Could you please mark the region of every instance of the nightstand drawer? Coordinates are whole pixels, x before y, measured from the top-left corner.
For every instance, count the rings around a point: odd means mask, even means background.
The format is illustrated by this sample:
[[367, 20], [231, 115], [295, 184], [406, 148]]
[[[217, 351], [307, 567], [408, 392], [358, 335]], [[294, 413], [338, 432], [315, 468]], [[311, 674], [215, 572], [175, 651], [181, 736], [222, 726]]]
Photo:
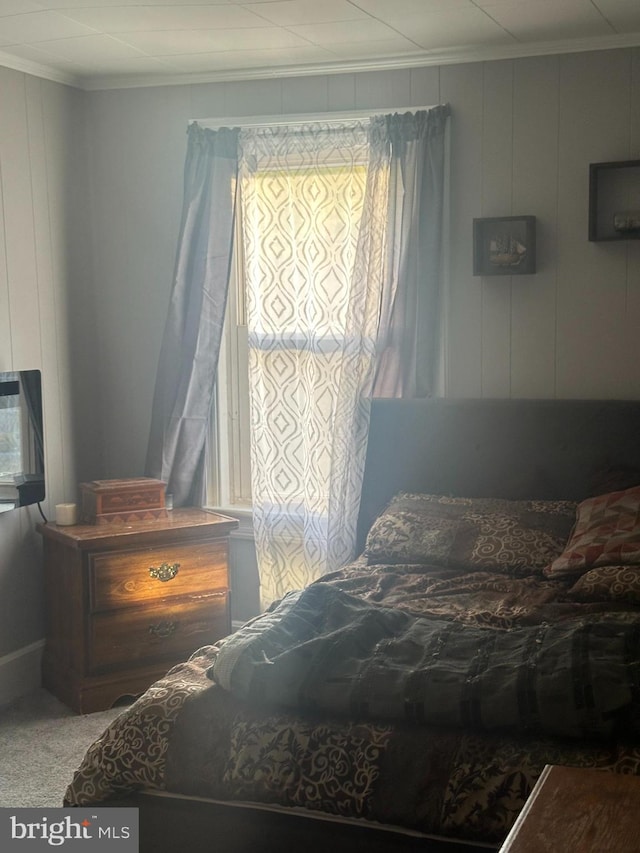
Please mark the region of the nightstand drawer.
[[160, 546], [143, 550], [93, 554], [89, 556], [90, 598], [90, 610], [94, 612], [117, 609], [126, 606], [167, 599], [173, 597], [203, 594], [228, 590], [227, 553], [227, 539]]
[[191, 600], [179, 601], [168, 606], [148, 606], [138, 609], [132, 608], [111, 613], [97, 613], [90, 618], [89, 633], [89, 670], [94, 673], [122, 667], [129, 668], [149, 662], [167, 661], [167, 665], [185, 659], [200, 646], [214, 642], [227, 634], [229, 629], [228, 593], [224, 592], [204, 597], [197, 602]]

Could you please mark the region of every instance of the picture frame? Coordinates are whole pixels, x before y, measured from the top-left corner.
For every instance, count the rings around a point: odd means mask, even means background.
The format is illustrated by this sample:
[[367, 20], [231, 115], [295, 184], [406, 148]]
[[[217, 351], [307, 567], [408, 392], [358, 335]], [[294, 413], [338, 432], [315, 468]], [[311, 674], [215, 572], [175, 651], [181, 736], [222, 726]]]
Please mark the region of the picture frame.
[[474, 218], [473, 223], [473, 276], [506, 276], [532, 274], [536, 272], [536, 216], [521, 216]]

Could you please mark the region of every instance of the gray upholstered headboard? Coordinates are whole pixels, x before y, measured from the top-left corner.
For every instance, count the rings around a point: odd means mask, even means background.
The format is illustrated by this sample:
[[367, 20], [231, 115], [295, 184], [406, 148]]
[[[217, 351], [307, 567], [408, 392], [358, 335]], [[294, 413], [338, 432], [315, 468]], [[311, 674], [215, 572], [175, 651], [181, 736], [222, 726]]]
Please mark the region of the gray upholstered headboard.
[[581, 500], [594, 492], [594, 484], [604, 471], [621, 467], [640, 468], [640, 401], [542, 400], [377, 400], [373, 402], [359, 525], [359, 542], [361, 546], [372, 520], [398, 490], [417, 491], [460, 496]]

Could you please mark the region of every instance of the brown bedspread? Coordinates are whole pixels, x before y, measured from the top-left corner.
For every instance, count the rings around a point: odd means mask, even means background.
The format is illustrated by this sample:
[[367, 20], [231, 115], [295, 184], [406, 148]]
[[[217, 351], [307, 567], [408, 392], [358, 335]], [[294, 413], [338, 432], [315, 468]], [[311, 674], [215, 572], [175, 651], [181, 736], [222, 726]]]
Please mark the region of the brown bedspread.
[[[240, 702], [206, 677], [218, 653], [218, 646], [201, 648], [189, 661], [173, 669], [116, 719], [89, 750], [66, 793], [65, 804], [80, 805], [119, 796], [144, 787], [220, 799], [298, 806], [340, 816], [367, 819], [460, 838], [499, 842], [508, 831], [545, 764], [565, 764], [640, 774], [640, 744], [618, 732], [609, 739], [590, 742], [521, 734], [487, 733], [451, 728], [338, 717], [327, 719], [316, 713], [277, 712]], [[420, 566], [367, 566], [358, 562], [321, 580], [373, 603], [402, 608], [431, 617], [503, 631], [512, 627], [587, 618], [597, 621], [612, 613], [630, 623], [640, 616], [640, 608], [595, 601], [586, 605], [573, 600], [566, 585], [533, 576], [519, 579], [485, 573], [463, 574]]]

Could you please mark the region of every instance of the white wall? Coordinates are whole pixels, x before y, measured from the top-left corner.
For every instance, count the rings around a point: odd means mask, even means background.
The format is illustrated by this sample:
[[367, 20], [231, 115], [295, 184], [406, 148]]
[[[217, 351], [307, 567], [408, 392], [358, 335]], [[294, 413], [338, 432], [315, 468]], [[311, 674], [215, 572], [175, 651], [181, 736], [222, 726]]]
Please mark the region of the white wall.
[[[96, 410], [82, 373], [91, 369], [91, 354], [88, 348], [94, 316], [87, 262], [86, 146], [83, 93], [13, 71], [0, 67], [0, 313], [0, 370], [42, 369], [47, 493], [42, 510], [51, 517], [56, 502], [74, 499], [77, 480], [85, 471], [94, 477], [99, 469], [100, 439], [89, 434], [95, 425], [90, 413]], [[0, 514], [0, 705], [39, 680], [39, 660], [43, 630], [41, 543], [34, 526], [41, 518], [35, 506]]]
[[[452, 103], [455, 115], [452, 137], [452, 231], [450, 309], [448, 327], [447, 388], [452, 397], [640, 397], [640, 337], [635, 333], [640, 319], [640, 242], [587, 243], [588, 163], [640, 157], [640, 82], [637, 49], [442, 68], [441, 95]], [[492, 216], [533, 214], [538, 217], [538, 273], [534, 276], [476, 279], [470, 276], [470, 221], [473, 216]]]

